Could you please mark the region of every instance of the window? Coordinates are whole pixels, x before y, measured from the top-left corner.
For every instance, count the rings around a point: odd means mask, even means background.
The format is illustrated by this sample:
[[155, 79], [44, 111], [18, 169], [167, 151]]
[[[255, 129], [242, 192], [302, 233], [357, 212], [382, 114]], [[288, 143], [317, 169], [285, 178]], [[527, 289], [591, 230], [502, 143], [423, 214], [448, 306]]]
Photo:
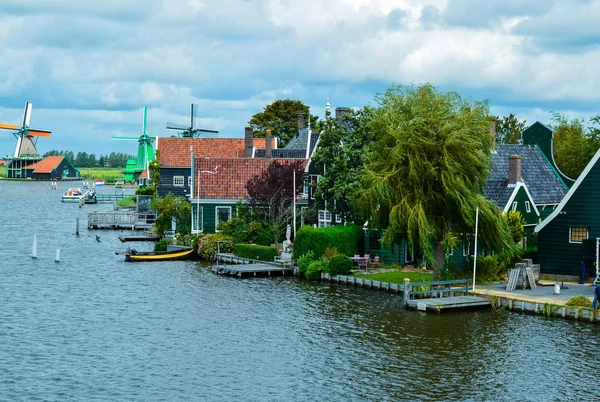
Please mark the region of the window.
[[369, 247], [370, 249], [379, 250], [381, 249], [381, 242], [380, 244], [381, 234], [378, 232], [369, 232]]
[[513, 202], [512, 206], [512, 210], [515, 211], [516, 211], [517, 207], [517, 202]]
[[[202, 231], [203, 229], [203, 207], [200, 205], [199, 211], [197, 208], [198, 204], [192, 204], [192, 232], [197, 233]], [[199, 226], [198, 224], [199, 221]]]
[[331, 226], [331, 213], [326, 210], [319, 210], [318, 217], [318, 226], [321, 227], [326, 227]]
[[184, 185], [184, 176], [174, 176], [173, 179], [173, 184], [174, 186], [183, 187]]
[[525, 206], [527, 214], [528, 213], [530, 212], [530, 203], [529, 201], [525, 201]]
[[231, 216], [231, 207], [216, 207], [215, 229], [217, 229], [220, 222], [226, 222], [230, 220]]
[[191, 187], [192, 183], [191, 185], [191, 181], [192, 177], [190, 176], [188, 176], [188, 187]]
[[582, 243], [583, 240], [588, 239], [588, 228], [586, 227], [569, 227], [569, 242], [572, 243]]

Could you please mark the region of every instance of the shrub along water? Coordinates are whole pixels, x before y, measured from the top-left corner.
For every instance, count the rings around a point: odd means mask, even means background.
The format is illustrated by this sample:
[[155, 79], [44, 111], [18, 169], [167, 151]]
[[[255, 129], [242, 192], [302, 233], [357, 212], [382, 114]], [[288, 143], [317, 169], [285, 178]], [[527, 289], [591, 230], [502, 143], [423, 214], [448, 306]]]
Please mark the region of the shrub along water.
[[320, 261], [313, 261], [308, 267], [305, 275], [307, 279], [312, 281], [316, 281], [321, 279], [321, 273], [325, 270], [325, 266], [324, 262]]
[[264, 261], [268, 261], [273, 262], [275, 257], [277, 256], [277, 250], [273, 247], [263, 246], [252, 244], [246, 244], [240, 243], [234, 245], [234, 254], [240, 257], [259, 260]]
[[294, 242], [293, 259], [295, 260], [312, 250], [316, 256], [322, 256], [328, 247], [332, 249], [336, 248], [339, 253], [349, 256], [356, 254], [361, 254], [363, 249], [363, 241], [364, 233], [361, 226], [349, 225], [347, 226], [335, 226], [323, 228], [316, 228], [309, 226], [303, 226], [298, 232]]
[[203, 237], [198, 240], [198, 254], [201, 259], [205, 260], [210, 261], [214, 260], [215, 253], [217, 252], [217, 241], [230, 240], [227, 242], [220, 244], [220, 252], [233, 252], [233, 241], [221, 233], [216, 233], [214, 234], [209, 234]]

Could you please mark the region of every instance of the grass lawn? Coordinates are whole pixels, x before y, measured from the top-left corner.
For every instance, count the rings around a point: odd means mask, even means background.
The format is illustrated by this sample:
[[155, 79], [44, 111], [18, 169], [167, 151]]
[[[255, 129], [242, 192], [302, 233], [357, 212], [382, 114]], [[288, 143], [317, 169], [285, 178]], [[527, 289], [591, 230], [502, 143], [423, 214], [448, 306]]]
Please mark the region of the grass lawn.
[[431, 282], [433, 279], [433, 274], [425, 272], [414, 272], [392, 271], [387, 272], [375, 273], [372, 274], [358, 273], [353, 274], [356, 277], [370, 279], [379, 281], [399, 284], [403, 284], [405, 278], [409, 278], [411, 282]]
[[80, 172], [80, 176], [85, 177], [89, 180], [94, 180], [98, 179], [107, 182], [114, 182], [119, 180], [123, 180], [124, 175], [122, 172], [123, 168], [77, 168]]
[[137, 198], [134, 194], [134, 196], [128, 196], [121, 200], [117, 200], [116, 202], [118, 207], [132, 207], [136, 205], [136, 202]]

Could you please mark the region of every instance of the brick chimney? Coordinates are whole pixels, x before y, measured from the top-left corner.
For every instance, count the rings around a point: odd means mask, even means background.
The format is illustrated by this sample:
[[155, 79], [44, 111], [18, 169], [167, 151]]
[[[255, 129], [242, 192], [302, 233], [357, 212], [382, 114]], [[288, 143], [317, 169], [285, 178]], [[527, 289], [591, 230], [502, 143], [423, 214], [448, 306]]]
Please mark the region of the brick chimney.
[[349, 111], [349, 108], [343, 107], [337, 107], [335, 110], [335, 117], [336, 119], [340, 119], [344, 117]]
[[508, 181], [508, 184], [515, 184], [521, 180], [521, 165], [522, 157], [519, 155], [513, 155], [509, 157]]
[[266, 146], [265, 144], [265, 158], [267, 159], [271, 159], [272, 157], [272, 143], [271, 130], [267, 128], [266, 132], [265, 139]]
[[244, 157], [248, 158], [252, 158], [253, 146], [253, 129], [249, 126], [245, 127], [245, 142]]
[[305, 114], [303, 113], [298, 113], [297, 120], [297, 129], [299, 130], [303, 130], [305, 127]]

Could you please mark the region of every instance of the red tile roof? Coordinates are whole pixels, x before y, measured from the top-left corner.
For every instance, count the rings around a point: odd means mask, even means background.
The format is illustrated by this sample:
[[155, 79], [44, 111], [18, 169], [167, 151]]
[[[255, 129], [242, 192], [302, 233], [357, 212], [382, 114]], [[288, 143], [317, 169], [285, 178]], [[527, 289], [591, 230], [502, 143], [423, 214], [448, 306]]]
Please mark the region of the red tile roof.
[[148, 174], [147, 176], [148, 170], [144, 170], [139, 176], [140, 179], [144, 179], [148, 178]]
[[[273, 161], [260, 158], [216, 158], [211, 160], [203, 159], [197, 160], [198, 164], [195, 168], [194, 181], [194, 198], [197, 198], [198, 180], [198, 171], [205, 172], [200, 174], [200, 189], [201, 199], [234, 199], [239, 200], [249, 197], [245, 188], [246, 183], [255, 176], [260, 175]], [[276, 159], [276, 163], [293, 163], [298, 161], [298, 159]], [[216, 165], [218, 168], [215, 174]]]
[[7, 162], [8, 161], [2, 160], [0, 160], [0, 166], [6, 166]]
[[[191, 163], [190, 146], [193, 146], [194, 156], [202, 158], [244, 158], [245, 138], [188, 138], [170, 137], [168, 138], [159, 138], [157, 147], [159, 151], [159, 162], [162, 167], [190, 167]], [[265, 149], [265, 138], [253, 138], [253, 146], [258, 149]], [[272, 142], [272, 148], [275, 149], [277, 145], [277, 141], [273, 137]]]
[[30, 165], [25, 169], [30, 170], [34, 170], [34, 173], [50, 173], [59, 166], [65, 156], [48, 156], [42, 160], [31, 165]]

